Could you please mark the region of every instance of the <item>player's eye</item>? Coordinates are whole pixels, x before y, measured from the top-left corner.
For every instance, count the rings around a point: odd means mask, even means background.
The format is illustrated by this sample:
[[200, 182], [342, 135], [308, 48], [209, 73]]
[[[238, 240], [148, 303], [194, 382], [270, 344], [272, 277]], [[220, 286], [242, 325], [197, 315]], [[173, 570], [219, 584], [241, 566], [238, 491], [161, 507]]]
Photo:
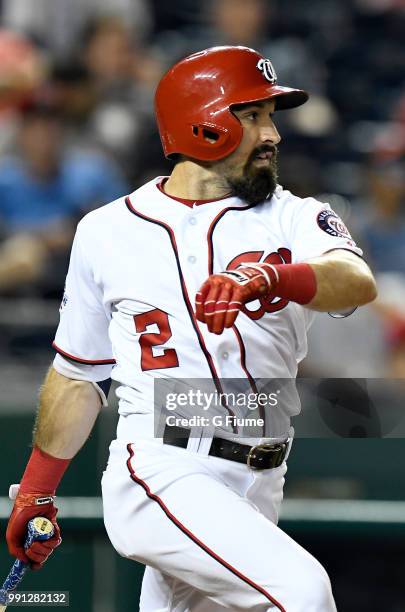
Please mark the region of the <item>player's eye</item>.
[[259, 114], [255, 111], [252, 111], [247, 114], [243, 117], [249, 120], [253, 120], [253, 121], [257, 119], [258, 115]]

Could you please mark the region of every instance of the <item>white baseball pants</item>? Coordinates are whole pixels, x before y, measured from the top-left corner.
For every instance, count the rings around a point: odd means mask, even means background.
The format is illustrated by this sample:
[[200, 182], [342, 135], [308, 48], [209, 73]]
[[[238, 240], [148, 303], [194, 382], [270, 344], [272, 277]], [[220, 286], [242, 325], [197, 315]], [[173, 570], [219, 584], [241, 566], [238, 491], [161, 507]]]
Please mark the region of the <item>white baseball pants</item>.
[[265, 612], [336, 612], [329, 579], [320, 563], [277, 526], [278, 514], [282, 499], [286, 465], [263, 471], [251, 471], [245, 465], [162, 444], [156, 440], [135, 439], [132, 443], [117, 439], [111, 443], [109, 463], [102, 479], [105, 525], [112, 544], [120, 555], [148, 565], [143, 582], [140, 608], [141, 612], [219, 612], [223, 610]]

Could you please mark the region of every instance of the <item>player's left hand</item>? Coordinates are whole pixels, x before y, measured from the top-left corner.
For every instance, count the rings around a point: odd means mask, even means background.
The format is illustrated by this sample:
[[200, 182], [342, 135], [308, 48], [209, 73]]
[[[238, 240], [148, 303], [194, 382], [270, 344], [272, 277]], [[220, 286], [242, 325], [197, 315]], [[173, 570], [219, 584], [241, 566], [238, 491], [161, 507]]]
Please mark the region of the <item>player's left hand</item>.
[[196, 316], [199, 321], [207, 324], [209, 331], [220, 335], [225, 328], [232, 327], [241, 309], [245, 304], [268, 294], [272, 287], [269, 276], [261, 264], [256, 265], [242, 264], [236, 270], [226, 271], [209, 276], [196, 295]]

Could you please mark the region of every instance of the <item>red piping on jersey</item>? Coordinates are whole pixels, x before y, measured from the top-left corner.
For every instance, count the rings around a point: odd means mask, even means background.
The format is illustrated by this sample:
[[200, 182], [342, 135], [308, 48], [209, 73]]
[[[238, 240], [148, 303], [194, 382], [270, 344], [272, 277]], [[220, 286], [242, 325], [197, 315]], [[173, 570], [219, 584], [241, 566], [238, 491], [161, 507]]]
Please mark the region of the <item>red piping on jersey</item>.
[[254, 204], [250, 204], [242, 207], [232, 206], [224, 209], [218, 213], [211, 223], [207, 233], [208, 251], [208, 273], [209, 275], [213, 274], [213, 243], [212, 238], [214, 230], [218, 222], [228, 211], [233, 210], [246, 210], [251, 208], [255, 206]]
[[152, 493], [147, 483], [136, 475], [134, 469], [132, 468], [131, 461], [135, 454], [131, 444], [127, 444], [127, 449], [130, 455], [126, 463], [131, 478], [135, 483], [140, 485], [144, 490], [148, 498], [157, 503], [161, 509], [173, 524], [185, 535], [202, 550], [237, 577], [263, 595], [269, 601], [281, 612], [286, 612], [286, 609], [262, 587], [244, 575], [218, 555], [198, 538], [179, 520], [173, 515], [166, 505], [158, 495]]
[[72, 355], [64, 351], [60, 348], [53, 341], [52, 346], [58, 353], [67, 358], [78, 363], [92, 365], [100, 365], [113, 364], [117, 363], [115, 359], [97, 360], [89, 360], [80, 358]]
[[[361, 259], [364, 260], [364, 257], [358, 253], [357, 254], [354, 250], [344, 247], [335, 247], [324, 252], [323, 254], [326, 254], [336, 250], [344, 250], [354, 254], [355, 255]], [[357, 248], [359, 248], [358, 246]]]
[[169, 194], [164, 191], [164, 185], [168, 179], [168, 177], [164, 177], [161, 182], [156, 184], [156, 186], [162, 194], [163, 194], [167, 197], [185, 205], [189, 207], [189, 208], [193, 208], [194, 205], [198, 206], [204, 204], [212, 202], [216, 202], [227, 199], [232, 196], [230, 195], [214, 199], [199, 200], [199, 199], [195, 200], [191, 199], [180, 198]]
[[[209, 275], [213, 274], [213, 232], [219, 220], [230, 210], [246, 210], [254, 206], [253, 204], [242, 207], [228, 207], [224, 209], [215, 217], [210, 226], [207, 233], [208, 251], [208, 273]], [[258, 393], [254, 378], [250, 373], [246, 365], [246, 350], [239, 330], [233, 324], [232, 328], [237, 338], [240, 350], [240, 356], [241, 366], [247, 377], [254, 393]]]
[[[251, 386], [253, 392], [257, 394], [258, 392], [255, 380], [247, 368], [246, 363], [246, 351], [244, 343], [241, 335], [238, 329], [235, 324], [231, 327], [235, 334], [239, 345], [240, 351], [240, 357], [241, 365], [248, 379]], [[260, 411], [261, 413], [262, 408], [261, 406]]]
[[[193, 326], [196, 333], [201, 348], [207, 360], [215, 386], [219, 394], [223, 394], [223, 390], [211, 355], [208, 351], [205, 344], [204, 339], [199, 329], [191, 303], [189, 298], [178, 255], [177, 245], [174, 233], [171, 227], [162, 221], [149, 217], [138, 211], [134, 208], [128, 195], [125, 200], [128, 210], [133, 214], [144, 220], [155, 224], [165, 229], [168, 233], [174, 253], [182, 290], [183, 297]], [[227, 408], [229, 413], [234, 416], [233, 412]]]

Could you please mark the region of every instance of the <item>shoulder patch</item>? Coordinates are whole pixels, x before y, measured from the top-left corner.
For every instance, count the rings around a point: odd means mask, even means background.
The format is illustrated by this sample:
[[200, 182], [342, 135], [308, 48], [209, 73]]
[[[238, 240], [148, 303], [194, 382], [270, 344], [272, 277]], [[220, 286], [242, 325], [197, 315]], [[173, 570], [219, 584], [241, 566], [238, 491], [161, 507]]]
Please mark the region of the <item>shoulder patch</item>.
[[319, 227], [325, 232], [334, 237], [343, 237], [352, 240], [352, 238], [347, 228], [344, 223], [340, 218], [333, 210], [329, 209], [325, 209], [320, 212], [317, 217], [317, 222]]

